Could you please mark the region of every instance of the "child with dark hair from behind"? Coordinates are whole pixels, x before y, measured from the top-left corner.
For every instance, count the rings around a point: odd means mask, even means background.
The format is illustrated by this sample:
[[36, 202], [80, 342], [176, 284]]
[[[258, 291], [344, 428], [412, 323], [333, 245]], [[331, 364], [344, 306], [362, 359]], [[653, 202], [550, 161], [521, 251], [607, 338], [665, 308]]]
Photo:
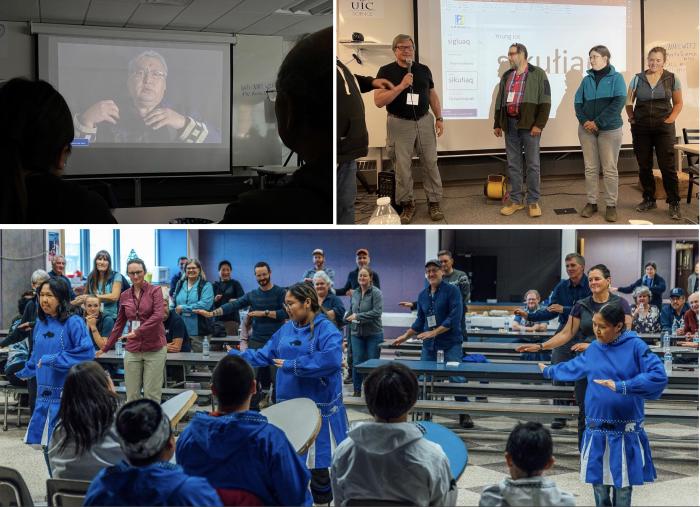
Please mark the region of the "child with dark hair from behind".
[[502, 479], [501, 483], [486, 487], [482, 492], [479, 503], [479, 507], [536, 506], [575, 506], [575, 500], [573, 495], [559, 489], [553, 480], [543, 477], [543, 472], [554, 465], [553, 444], [550, 433], [542, 424], [535, 422], [527, 422], [517, 424], [510, 434], [506, 446], [505, 458], [511, 477]]
[[364, 501], [363, 505], [374, 505], [387, 501], [405, 505], [434, 506], [455, 506], [457, 499], [457, 486], [451, 472], [447, 456], [439, 445], [423, 438], [423, 432], [418, 425], [407, 421], [408, 413], [417, 401], [418, 383], [415, 374], [407, 367], [399, 363], [389, 363], [374, 369], [364, 381], [364, 391], [369, 412], [374, 418], [374, 422], [360, 422], [349, 431], [346, 439], [338, 445], [334, 454], [331, 470], [331, 481], [335, 506], [352, 505], [352, 501]]
[[187, 474], [204, 477], [213, 485], [225, 505], [312, 505], [312, 497], [309, 488], [310, 472], [281, 429], [269, 423], [265, 416], [250, 409], [251, 400], [257, 391], [254, 370], [243, 358], [227, 355], [219, 361], [212, 375], [212, 393], [218, 401], [218, 410], [210, 413], [198, 412], [182, 433], [177, 443], [176, 458]]

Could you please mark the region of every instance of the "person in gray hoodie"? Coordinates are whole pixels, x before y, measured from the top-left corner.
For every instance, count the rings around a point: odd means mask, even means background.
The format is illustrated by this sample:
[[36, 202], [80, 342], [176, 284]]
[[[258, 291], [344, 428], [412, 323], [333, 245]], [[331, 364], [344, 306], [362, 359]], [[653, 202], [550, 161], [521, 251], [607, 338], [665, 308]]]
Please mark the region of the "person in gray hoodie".
[[360, 422], [349, 431], [348, 436], [336, 449], [331, 468], [331, 482], [335, 506], [346, 506], [352, 501], [362, 500], [368, 502], [391, 501], [399, 504], [425, 506], [431, 505], [454, 506], [457, 500], [457, 484], [451, 473], [448, 459], [440, 446], [423, 438], [423, 433], [417, 424], [407, 422], [408, 413], [416, 402], [418, 393], [418, 383], [415, 374], [407, 367], [399, 363], [393, 362], [377, 368], [364, 381], [365, 397], [370, 414], [374, 417], [374, 422]]
[[510, 434], [506, 446], [505, 458], [511, 477], [503, 479], [500, 483], [486, 487], [482, 492], [479, 503], [479, 507], [552, 506], [575, 506], [575, 499], [572, 494], [560, 490], [552, 480], [543, 476], [543, 472], [554, 465], [553, 446], [550, 432], [540, 423], [534, 422], [518, 423]]

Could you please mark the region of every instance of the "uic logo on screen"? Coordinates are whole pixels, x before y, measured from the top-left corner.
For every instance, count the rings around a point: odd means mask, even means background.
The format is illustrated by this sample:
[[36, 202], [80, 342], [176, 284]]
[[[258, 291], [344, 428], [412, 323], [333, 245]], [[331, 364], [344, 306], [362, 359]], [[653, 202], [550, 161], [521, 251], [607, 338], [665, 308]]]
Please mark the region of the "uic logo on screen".
[[374, 5], [375, 1], [351, 1], [351, 8], [355, 11], [374, 11], [375, 9]]

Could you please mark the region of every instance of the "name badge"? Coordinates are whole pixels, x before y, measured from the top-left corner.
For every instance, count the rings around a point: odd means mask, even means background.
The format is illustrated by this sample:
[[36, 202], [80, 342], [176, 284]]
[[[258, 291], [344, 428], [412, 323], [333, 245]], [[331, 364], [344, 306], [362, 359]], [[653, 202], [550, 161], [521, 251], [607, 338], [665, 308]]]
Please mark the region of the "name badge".
[[513, 91], [512, 91], [508, 93], [507, 98], [507, 103], [512, 103], [514, 100], [515, 96], [515, 92]]
[[427, 317], [427, 323], [430, 328], [436, 327], [436, 319], [435, 315], [430, 315], [428, 316]]
[[408, 93], [407, 96], [407, 105], [412, 106], [418, 106], [419, 104], [419, 94], [412, 93]]

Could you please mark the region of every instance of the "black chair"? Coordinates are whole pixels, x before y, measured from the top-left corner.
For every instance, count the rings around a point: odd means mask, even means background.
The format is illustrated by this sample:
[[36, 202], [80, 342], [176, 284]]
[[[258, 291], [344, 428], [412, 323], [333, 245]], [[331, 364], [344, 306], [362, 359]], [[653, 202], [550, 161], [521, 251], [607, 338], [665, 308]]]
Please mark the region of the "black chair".
[[[688, 167], [687, 171], [689, 176], [688, 186], [687, 203], [690, 203], [692, 198], [692, 191], [693, 185], [698, 185], [698, 165], [699, 156], [694, 154], [686, 153], [688, 163]], [[693, 129], [683, 128], [683, 132], [684, 144], [698, 144], [700, 141], [700, 129]]]
[[47, 479], [47, 498], [49, 507], [79, 507], [83, 505], [84, 499], [90, 485], [90, 481], [71, 480], [63, 479]]
[[33, 507], [33, 501], [26, 484], [24, 480], [17, 470], [8, 467], [0, 466], [0, 507], [12, 507], [16, 506], [29, 507]]

